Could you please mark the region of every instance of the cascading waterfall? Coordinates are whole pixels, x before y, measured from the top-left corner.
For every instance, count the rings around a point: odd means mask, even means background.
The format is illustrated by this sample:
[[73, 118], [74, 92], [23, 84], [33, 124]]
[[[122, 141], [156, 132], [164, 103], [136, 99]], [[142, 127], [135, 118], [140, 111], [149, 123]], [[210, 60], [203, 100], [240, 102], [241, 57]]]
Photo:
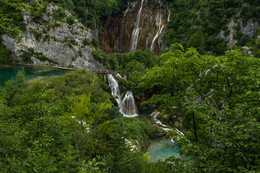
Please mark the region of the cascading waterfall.
[[158, 25], [158, 29], [157, 32], [152, 41], [150, 49], [153, 50], [154, 48], [154, 44], [157, 39], [162, 32], [165, 26], [166, 25], [162, 25], [162, 21], [161, 8], [161, 1], [159, 1], [160, 10], [159, 11], [157, 14], [156, 21], [156, 25]]
[[143, 4], [144, 0], [142, 0], [141, 3], [140, 9], [139, 9], [137, 17], [137, 21], [135, 25], [135, 27], [132, 33], [131, 46], [131, 51], [132, 51], [136, 50], [138, 41], [138, 38], [140, 30], [139, 25], [140, 25], [141, 11], [142, 13]]
[[136, 112], [135, 103], [134, 99], [133, 94], [131, 91], [127, 91], [127, 92], [122, 102], [122, 108], [125, 115], [128, 115], [132, 117], [132, 116], [136, 116]]
[[113, 74], [108, 74], [108, 78], [109, 86], [111, 89], [111, 93], [112, 95], [116, 100], [120, 109], [120, 112], [122, 112], [122, 102], [120, 93], [119, 86], [117, 82], [113, 76], [111, 75]]
[[[168, 125], [162, 123], [161, 121], [157, 119], [157, 116], [161, 113], [159, 112], [155, 112], [157, 113], [154, 113], [150, 116], [153, 116], [154, 119], [156, 124], [159, 124], [157, 125], [162, 126], [162, 129], [166, 131], [167, 131], [167, 132], [172, 130], [172, 129], [168, 127], [170, 126], [166, 126]], [[176, 132], [179, 136], [180, 137], [176, 140], [178, 140], [184, 136], [184, 135], [181, 131], [176, 128], [173, 128], [177, 131]], [[172, 139], [171, 140], [174, 144], [175, 141]]]
[[[135, 103], [134, 99], [133, 94], [131, 91], [127, 91], [127, 92], [122, 102], [120, 91], [119, 88], [119, 86], [116, 80], [112, 75], [113, 74], [108, 74], [108, 78], [109, 86], [111, 89], [111, 93], [114, 98], [115, 98], [117, 102], [119, 107], [119, 111], [126, 117], [133, 117], [137, 116], [136, 111]], [[121, 77], [118, 73], [117, 76]]]

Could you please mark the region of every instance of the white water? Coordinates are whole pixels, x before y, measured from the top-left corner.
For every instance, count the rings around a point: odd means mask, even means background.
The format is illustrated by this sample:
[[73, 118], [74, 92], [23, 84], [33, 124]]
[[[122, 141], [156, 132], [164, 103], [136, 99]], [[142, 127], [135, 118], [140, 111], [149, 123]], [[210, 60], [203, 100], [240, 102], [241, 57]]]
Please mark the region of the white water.
[[139, 9], [137, 17], [137, 21], [135, 25], [135, 27], [132, 33], [131, 46], [131, 51], [132, 51], [136, 50], [138, 41], [138, 38], [140, 30], [139, 25], [140, 25], [141, 11], [142, 13], [143, 4], [144, 0], [142, 0], [141, 3], [140, 9]]
[[150, 49], [153, 50], [154, 48], [154, 47], [155, 42], [159, 36], [162, 32], [165, 26], [166, 25], [162, 25], [162, 21], [161, 8], [161, 1], [159, 1], [160, 10], [159, 11], [157, 14], [156, 20], [156, 24], [158, 27], [158, 28], [157, 32], [152, 41]]
[[130, 117], [137, 116], [136, 112], [135, 103], [134, 99], [133, 94], [131, 91], [127, 91], [127, 92], [122, 102], [122, 106], [123, 112], [125, 115], [125, 116]]
[[[159, 112], [155, 113], [157, 114], [152, 114], [153, 117], [155, 121], [155, 123], [163, 127], [162, 128], [162, 129], [168, 132], [169, 131], [174, 130], [170, 128], [168, 128], [170, 127], [164, 124], [159, 120], [158, 121], [157, 116], [161, 113]], [[181, 137], [185, 136], [184, 135], [181, 131], [176, 128], [174, 128], [179, 136], [178, 141]], [[172, 139], [171, 140], [174, 144], [175, 141]]]
[[125, 17], [127, 13], [128, 12], [130, 7], [129, 3], [128, 2], [128, 7], [124, 14], [123, 24], [125, 20]]
[[[112, 75], [113, 74], [108, 74], [109, 87], [111, 88], [111, 93], [112, 95], [116, 100], [118, 104], [119, 110], [124, 116], [125, 117], [133, 117], [137, 116], [136, 111], [134, 97], [132, 92], [131, 91], [127, 91], [127, 92], [122, 102], [120, 91], [119, 88], [119, 86], [116, 80]], [[121, 77], [120, 74], [117, 74], [117, 76]]]
[[167, 20], [169, 23], [170, 19], [171, 12], [169, 7], [167, 3], [168, 16]]
[[122, 112], [122, 102], [120, 93], [119, 86], [117, 82], [113, 76], [111, 75], [113, 74], [108, 74], [108, 78], [109, 86], [111, 89], [111, 93], [112, 95], [116, 100], [120, 109], [119, 111]]

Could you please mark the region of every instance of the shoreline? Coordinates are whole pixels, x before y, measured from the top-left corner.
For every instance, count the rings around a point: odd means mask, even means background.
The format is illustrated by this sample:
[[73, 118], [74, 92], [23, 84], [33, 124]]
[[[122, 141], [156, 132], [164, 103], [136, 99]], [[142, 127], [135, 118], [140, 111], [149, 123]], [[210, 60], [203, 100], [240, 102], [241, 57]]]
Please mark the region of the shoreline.
[[48, 68], [52, 68], [56, 69], [65, 70], [74, 71], [78, 69], [73, 68], [69, 68], [65, 67], [55, 66], [41, 65], [27, 64], [19, 63], [15, 63], [13, 64], [0, 64], [0, 69], [1, 67], [16, 66], [24, 66], [37, 67], [41, 67], [45, 68], [44, 67]]

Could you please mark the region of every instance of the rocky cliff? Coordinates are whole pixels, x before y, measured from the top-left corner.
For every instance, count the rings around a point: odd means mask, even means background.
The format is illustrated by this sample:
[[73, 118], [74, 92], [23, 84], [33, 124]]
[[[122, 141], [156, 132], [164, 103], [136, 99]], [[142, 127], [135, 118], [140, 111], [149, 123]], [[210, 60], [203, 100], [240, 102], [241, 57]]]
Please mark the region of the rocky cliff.
[[[170, 10], [168, 9], [168, 5], [159, 1], [159, 3], [153, 3], [149, 0], [137, 0], [139, 1], [129, 3], [127, 8], [124, 13], [120, 16], [109, 16], [102, 19], [101, 26], [99, 30], [99, 40], [102, 47], [106, 52], [127, 52], [131, 50], [138, 49], [146, 50], [147, 49], [151, 49], [157, 53], [158, 53], [161, 48], [163, 48], [163, 42], [162, 38], [168, 22], [170, 15]], [[132, 45], [136, 42], [136, 46]]]
[[90, 42], [94, 39], [93, 32], [85, 27], [75, 19], [72, 19], [70, 23], [66, 19], [72, 15], [68, 11], [64, 11], [64, 19], [55, 20], [54, 14], [60, 11], [59, 7], [50, 4], [46, 9], [46, 13], [42, 14], [43, 23], [35, 22], [29, 14], [28, 12], [23, 14], [24, 23], [26, 24], [26, 28], [23, 32], [24, 37], [23, 37], [22, 41], [18, 43], [13, 39], [4, 34], [2, 37], [3, 41], [6, 46], [14, 53], [16, 61], [24, 63], [31, 63], [37, 65], [51, 65], [63, 67], [71, 67], [79, 69], [85, 69], [91, 71], [93, 71], [100, 67], [100, 63], [96, 62], [91, 52], [96, 49]]
[[[227, 27], [230, 32], [226, 37], [225, 35], [225, 31], [221, 30], [218, 36], [222, 39], [224, 39], [227, 43], [227, 47], [228, 49], [232, 49], [232, 47], [236, 45], [238, 41], [235, 37], [238, 32], [239, 32], [249, 37], [250, 38], [256, 34], [258, 33], [258, 31], [259, 23], [256, 21], [249, 20], [245, 23], [247, 24], [243, 26], [242, 20], [239, 20], [235, 22], [232, 18]], [[241, 28], [237, 30], [235, 28]]]

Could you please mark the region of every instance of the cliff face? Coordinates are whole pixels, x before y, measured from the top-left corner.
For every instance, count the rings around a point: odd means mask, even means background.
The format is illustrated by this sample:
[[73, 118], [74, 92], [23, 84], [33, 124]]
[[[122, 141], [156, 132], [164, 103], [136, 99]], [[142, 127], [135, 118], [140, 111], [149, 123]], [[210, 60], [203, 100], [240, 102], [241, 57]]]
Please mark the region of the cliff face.
[[13, 52], [18, 62], [25, 62], [20, 56], [27, 52], [25, 55], [28, 60], [29, 57], [32, 64], [39, 65], [51, 65], [63, 67], [73, 67], [79, 69], [84, 69], [92, 71], [100, 67], [100, 64], [94, 60], [91, 52], [95, 49], [94, 46], [84, 44], [84, 40], [93, 40], [93, 35], [92, 31], [86, 28], [80, 23], [75, 19], [74, 23], [70, 25], [66, 21], [66, 17], [71, 15], [69, 12], [65, 11], [65, 18], [59, 21], [55, 20], [52, 14], [60, 8], [56, 6], [50, 5], [46, 9], [46, 14], [43, 14], [43, 19], [47, 22], [43, 24], [35, 23], [29, 14], [25, 13], [23, 14], [23, 18], [26, 25], [26, 30], [22, 32], [24, 36], [21, 42], [18, 43], [13, 39], [4, 34], [2, 37], [3, 41], [6, 46]]
[[[149, 0], [141, 0], [128, 4], [128, 7], [122, 16], [109, 16], [101, 20], [102, 25], [99, 30], [99, 40], [102, 47], [105, 51], [110, 52], [126, 52], [137, 49], [141, 49], [143, 50], [150, 49], [158, 53], [163, 46], [163, 40], [162, 42], [163, 33], [165, 30], [170, 16], [170, 12], [167, 5], [159, 1], [160, 2], [156, 4], [152, 4]], [[136, 42], [136, 46], [134, 45]]]

